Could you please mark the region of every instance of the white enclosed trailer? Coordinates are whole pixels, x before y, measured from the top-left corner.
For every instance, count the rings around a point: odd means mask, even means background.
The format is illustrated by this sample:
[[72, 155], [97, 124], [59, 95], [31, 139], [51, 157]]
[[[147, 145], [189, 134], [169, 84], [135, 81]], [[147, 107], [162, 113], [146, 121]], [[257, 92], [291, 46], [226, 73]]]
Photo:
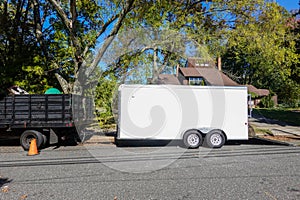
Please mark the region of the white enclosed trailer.
[[247, 88], [242, 86], [234, 87], [204, 86], [163, 85], [121, 85], [119, 88], [118, 127], [116, 141], [123, 140], [182, 140], [187, 148], [198, 148], [203, 142], [209, 147], [220, 147], [224, 144], [226, 140], [248, 140]]

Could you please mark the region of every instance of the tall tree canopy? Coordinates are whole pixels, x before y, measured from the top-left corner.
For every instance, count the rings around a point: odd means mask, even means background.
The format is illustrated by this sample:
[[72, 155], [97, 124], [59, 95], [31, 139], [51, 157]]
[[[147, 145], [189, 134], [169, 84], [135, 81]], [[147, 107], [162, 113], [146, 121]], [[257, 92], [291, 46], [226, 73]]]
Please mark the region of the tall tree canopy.
[[[299, 22], [293, 16], [280, 6], [272, 1], [262, 0], [199, 0], [176, 0], [171, 2], [166, 0], [147, 0], [143, 1], [127, 0], [112, 0], [108, 1], [84, 0], [5, 0], [0, 2], [0, 41], [1, 89], [10, 84], [18, 84], [33, 93], [42, 92], [49, 87], [58, 87], [57, 77], [64, 92], [73, 92], [75, 79], [79, 84], [78, 91], [98, 80], [97, 76], [115, 75], [117, 80], [125, 73], [129, 73], [131, 78], [143, 75], [143, 79], [150, 79], [154, 83], [159, 73], [170, 72], [176, 64], [182, 64], [185, 58], [176, 49], [187, 41], [174, 38], [174, 32], [198, 43], [200, 47], [214, 59], [221, 55], [224, 65], [224, 70], [242, 84], [254, 84], [255, 86], [269, 88], [279, 94], [279, 98], [285, 101], [290, 101], [283, 96], [292, 97], [296, 103], [299, 99]], [[115, 48], [121, 45], [123, 37], [115, 37], [119, 34], [128, 34], [133, 29], [137, 35], [139, 30], [149, 30], [147, 37], [153, 41], [151, 45], [145, 46], [135, 51], [126, 52], [104, 67], [98, 68], [99, 64], [105, 61], [109, 47]], [[167, 49], [162, 47], [162, 43], [166, 45]], [[142, 66], [136, 71], [136, 66]], [[169, 37], [173, 37], [170, 43]]]
[[[44, 23], [46, 16], [49, 15], [47, 5], [36, 7], [35, 1], [19, 0], [14, 0], [10, 1], [0, 1], [0, 59], [0, 79], [1, 91], [5, 90], [10, 85], [17, 84], [23, 87], [27, 90], [36, 93], [44, 91], [48, 87], [58, 85], [54, 77], [46, 76], [45, 72], [48, 68], [47, 59], [45, 52], [48, 52], [50, 48], [49, 32], [45, 29], [42, 30], [42, 23]], [[46, 42], [41, 46], [41, 31], [45, 32], [43, 36], [48, 39], [42, 41]]]
[[230, 30], [227, 44], [223, 55], [224, 69], [241, 84], [252, 84], [258, 87], [270, 89], [279, 95], [279, 100], [296, 105], [299, 100], [299, 77], [299, 52], [297, 52], [296, 43], [299, 37], [299, 33], [293, 33], [294, 27], [290, 25], [294, 20], [291, 14], [287, 12], [284, 8], [272, 2], [265, 3], [255, 9], [254, 14], [246, 16], [235, 22], [234, 29]]

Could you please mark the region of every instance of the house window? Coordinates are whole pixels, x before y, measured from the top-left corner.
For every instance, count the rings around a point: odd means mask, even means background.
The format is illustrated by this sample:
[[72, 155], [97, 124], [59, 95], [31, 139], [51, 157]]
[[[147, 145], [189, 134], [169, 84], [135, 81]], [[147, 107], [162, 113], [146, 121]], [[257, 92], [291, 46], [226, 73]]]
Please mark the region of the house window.
[[201, 77], [189, 77], [189, 85], [205, 85], [205, 82], [203, 78]]

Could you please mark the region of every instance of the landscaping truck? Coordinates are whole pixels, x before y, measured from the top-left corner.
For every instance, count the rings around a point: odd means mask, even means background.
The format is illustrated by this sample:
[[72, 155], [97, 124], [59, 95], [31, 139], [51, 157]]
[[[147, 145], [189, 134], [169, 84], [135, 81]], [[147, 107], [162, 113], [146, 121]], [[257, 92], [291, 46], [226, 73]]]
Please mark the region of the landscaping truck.
[[166, 85], [121, 85], [119, 88], [119, 101], [117, 133], [115, 139], [117, 143], [127, 140], [182, 140], [184, 145], [188, 148], [197, 148], [203, 144], [212, 148], [220, 148], [228, 140], [248, 140], [248, 115], [247, 88], [242, 86], [229, 87], [225, 86], [200, 86]]
[[93, 119], [93, 113], [92, 112], [93, 104], [92, 100], [78, 95], [64, 94], [52, 94], [34, 95], [25, 94], [21, 95], [13, 95], [0, 98], [0, 138], [11, 138], [18, 137], [22, 146], [25, 150], [29, 149], [30, 142], [33, 138], [37, 138], [37, 144], [38, 148], [51, 142], [58, 142], [62, 140], [80, 140], [74, 126], [79, 127], [90, 123]]

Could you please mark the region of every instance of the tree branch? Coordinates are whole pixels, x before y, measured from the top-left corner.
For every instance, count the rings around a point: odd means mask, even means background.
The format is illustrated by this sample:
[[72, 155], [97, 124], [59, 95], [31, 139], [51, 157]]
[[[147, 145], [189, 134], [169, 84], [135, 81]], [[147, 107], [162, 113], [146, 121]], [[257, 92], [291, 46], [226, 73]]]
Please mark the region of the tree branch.
[[118, 14], [116, 15], [115, 15], [111, 18], [103, 25], [101, 30], [99, 31], [94, 39], [95, 40], [90, 41], [86, 46], [83, 52], [83, 57], [86, 57], [86, 55], [88, 51], [100, 36], [106, 31], [108, 26], [116, 20], [119, 16], [119, 14]]
[[72, 42], [77, 51], [79, 49], [81, 54], [81, 47], [80, 42], [74, 33], [72, 29], [72, 21], [68, 19], [68, 17], [66, 13], [65, 13], [63, 9], [60, 5], [56, 0], [48, 0], [54, 7], [59, 16], [62, 20], [63, 23], [67, 29], [71, 37]]
[[86, 75], [89, 76], [94, 70], [100, 61], [104, 54], [107, 49], [115, 37], [122, 25], [123, 21], [133, 5], [134, 1], [135, 0], [129, 0], [126, 5], [124, 9], [121, 12], [117, 22], [116, 23], [110, 35], [108, 36], [100, 50], [98, 52], [90, 67], [87, 70], [87, 71]]
[[76, 36], [76, 26], [75, 28], [76, 24], [77, 15], [76, 4], [76, 0], [70, 0], [70, 5], [71, 21], [71, 25], [70, 23], [72, 33]]
[[49, 61], [49, 57], [50, 57], [44, 42], [44, 39], [42, 31], [42, 24], [40, 14], [40, 4], [39, 0], [34, 0], [32, 1], [33, 7], [34, 17], [35, 33], [38, 43], [39, 43], [46, 58], [46, 67], [48, 70], [48, 66], [47, 62]]
[[54, 7], [57, 12], [59, 16], [62, 20], [64, 24], [70, 33], [72, 32], [71, 29], [70, 25], [70, 21], [67, 16], [63, 9], [62, 8], [56, 0], [48, 0]]

